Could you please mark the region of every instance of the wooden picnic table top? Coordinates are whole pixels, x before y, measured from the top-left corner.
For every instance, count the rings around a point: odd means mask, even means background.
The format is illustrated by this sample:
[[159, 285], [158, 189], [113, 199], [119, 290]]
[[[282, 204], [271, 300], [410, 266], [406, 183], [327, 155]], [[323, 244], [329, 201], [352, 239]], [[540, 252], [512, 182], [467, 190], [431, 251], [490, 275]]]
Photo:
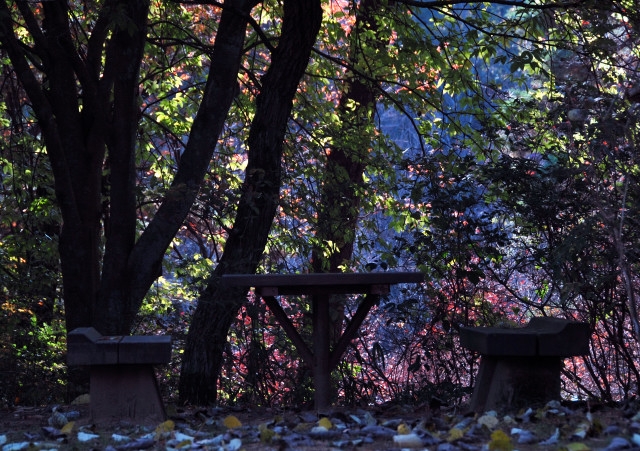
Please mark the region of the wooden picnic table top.
[[424, 281], [424, 275], [420, 272], [373, 272], [369, 273], [315, 273], [293, 274], [229, 274], [222, 277], [223, 281], [232, 286], [248, 286], [259, 290], [266, 289], [276, 290], [274, 294], [283, 295], [294, 295], [328, 293], [371, 293], [373, 288], [383, 285], [390, 285], [404, 283], [419, 283]]

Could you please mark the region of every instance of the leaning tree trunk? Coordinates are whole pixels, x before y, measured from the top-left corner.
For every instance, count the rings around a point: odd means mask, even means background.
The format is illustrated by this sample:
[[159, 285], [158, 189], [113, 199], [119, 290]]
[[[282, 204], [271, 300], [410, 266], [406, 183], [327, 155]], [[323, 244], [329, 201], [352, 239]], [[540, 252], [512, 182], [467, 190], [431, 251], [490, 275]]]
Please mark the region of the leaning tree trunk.
[[217, 381], [221, 370], [228, 331], [232, 323], [246, 299], [247, 289], [230, 290], [222, 288], [219, 278], [226, 273], [254, 273], [263, 253], [279, 199], [283, 139], [297, 86], [304, 73], [321, 23], [322, 13], [320, 0], [285, 0], [282, 32], [278, 45], [273, 51], [271, 64], [262, 81], [262, 88], [257, 100], [257, 108], [251, 127], [248, 143], [248, 164], [241, 198], [233, 228], [226, 243], [223, 257], [200, 297], [187, 338], [182, 365], [179, 389], [181, 400], [199, 404], [210, 404], [217, 400]]
[[[213, 152], [232, 104], [243, 52], [248, 16], [258, 0], [225, 0], [211, 57], [210, 70], [201, 103], [191, 128], [187, 145], [181, 157], [179, 168], [159, 209], [132, 249], [127, 259], [120, 259], [121, 265], [112, 271], [123, 286], [120, 291], [110, 280], [105, 270], [101, 300], [104, 317], [100, 323], [104, 329], [111, 329], [111, 333], [128, 333], [145, 295], [160, 271], [165, 252], [192, 207], [210, 163]], [[118, 305], [122, 311], [117, 311]]]
[[[338, 111], [340, 127], [335, 134], [334, 141], [326, 162], [321, 189], [321, 199], [319, 203], [316, 235], [318, 243], [330, 242], [335, 244], [335, 250], [326, 257], [326, 249], [317, 248], [313, 250], [312, 265], [314, 272], [341, 272], [340, 268], [352, 259], [360, 210], [364, 171], [371, 160], [369, 153], [375, 136], [373, 132], [376, 107], [376, 99], [380, 91], [375, 75], [348, 70], [345, 86], [341, 93]], [[368, 67], [366, 51], [383, 51], [389, 42], [390, 30], [380, 28], [376, 21], [376, 15], [389, 3], [378, 0], [363, 0], [358, 6], [355, 25], [349, 36], [349, 67]], [[344, 296], [332, 296], [331, 305], [333, 322], [332, 327], [332, 340], [335, 344], [341, 335], [344, 322]]]

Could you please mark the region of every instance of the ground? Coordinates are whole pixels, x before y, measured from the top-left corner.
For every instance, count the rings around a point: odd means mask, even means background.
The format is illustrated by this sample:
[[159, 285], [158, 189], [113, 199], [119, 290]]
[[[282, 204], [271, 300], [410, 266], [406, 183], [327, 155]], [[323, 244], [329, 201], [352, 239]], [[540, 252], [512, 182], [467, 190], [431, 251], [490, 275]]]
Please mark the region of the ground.
[[573, 451], [633, 449], [640, 446], [640, 405], [610, 406], [581, 403], [553, 403], [539, 408], [525, 408], [518, 412], [474, 414], [465, 411], [464, 407], [447, 407], [437, 408], [391, 405], [363, 408], [335, 408], [323, 413], [290, 409], [252, 408], [207, 408], [167, 406], [170, 421], [136, 425], [126, 421], [114, 421], [104, 424], [93, 424], [86, 404], [62, 406], [19, 407], [0, 409], [0, 450], [7, 451], [46, 449], [73, 450], [181, 449], [242, 450], [317, 450], [338, 449], [377, 450], [411, 448], [444, 451], [509, 451], [515, 449], [526, 451], [564, 450]]

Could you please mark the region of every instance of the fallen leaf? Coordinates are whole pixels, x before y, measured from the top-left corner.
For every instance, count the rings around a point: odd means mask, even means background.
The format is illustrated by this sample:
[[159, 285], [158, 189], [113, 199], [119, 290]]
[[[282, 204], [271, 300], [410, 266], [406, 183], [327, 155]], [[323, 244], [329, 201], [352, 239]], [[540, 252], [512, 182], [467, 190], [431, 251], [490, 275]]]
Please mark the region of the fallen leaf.
[[277, 437], [277, 434], [273, 430], [268, 428], [266, 424], [261, 424], [259, 427], [259, 437], [261, 442], [265, 444], [270, 444], [275, 437]]
[[573, 431], [572, 438], [575, 439], [579, 439], [581, 440], [587, 437], [591, 427], [590, 423], [586, 422], [584, 422], [579, 424], [574, 432]]
[[326, 417], [322, 417], [318, 422], [318, 425], [327, 429], [328, 430], [332, 428], [333, 426], [332, 422]]
[[499, 429], [491, 433], [491, 439], [488, 446], [491, 451], [495, 450], [498, 451], [509, 451], [513, 450], [513, 445], [509, 436], [502, 430]]
[[225, 451], [237, 451], [241, 449], [242, 445], [242, 441], [238, 438], [234, 438], [224, 447]]
[[328, 433], [329, 431], [330, 430], [323, 426], [313, 426], [309, 432], [309, 433], [313, 435], [323, 435]]
[[159, 439], [167, 435], [173, 431], [175, 427], [175, 423], [171, 420], [168, 420], [161, 423], [156, 427], [155, 432], [155, 439]]
[[3, 446], [2, 449], [4, 451], [19, 451], [27, 449], [31, 444], [31, 442], [16, 442], [14, 443], [9, 443]]
[[413, 433], [406, 434], [402, 434], [394, 436], [393, 439], [394, 443], [402, 448], [416, 448], [423, 447], [423, 443], [421, 438], [417, 434]]
[[561, 451], [590, 451], [590, 447], [585, 444], [581, 442], [572, 442], [563, 447], [560, 448]]
[[555, 432], [548, 439], [543, 441], [539, 443], [539, 445], [546, 446], [553, 445], [557, 444], [559, 439], [560, 433], [558, 428], [556, 428]]
[[68, 421], [65, 415], [60, 412], [54, 410], [51, 416], [48, 420], [48, 424], [53, 427], [60, 429], [66, 424], [68, 423]]
[[485, 414], [478, 419], [478, 424], [487, 428], [487, 429], [492, 430], [499, 424], [499, 420], [495, 414]]
[[605, 451], [615, 451], [623, 449], [631, 448], [631, 443], [626, 439], [622, 437], [614, 437], [607, 447], [602, 450]]
[[126, 436], [127, 435], [122, 435], [114, 433], [111, 437], [113, 441], [118, 442], [130, 441], [131, 440], [130, 437]]
[[524, 429], [516, 428], [511, 428], [511, 435], [514, 435], [518, 437], [517, 444], [530, 444], [536, 442], [536, 436], [530, 431]]
[[447, 440], [450, 442], [457, 440], [463, 437], [465, 432], [458, 428], [453, 428], [449, 430], [449, 432]]
[[90, 440], [98, 439], [100, 436], [96, 434], [88, 433], [80, 431], [77, 435], [78, 441], [83, 442], [92, 441]]
[[175, 432], [173, 436], [174, 440], [180, 443], [187, 443], [185, 442], [193, 443], [194, 441], [194, 437], [180, 432]]
[[233, 429], [238, 428], [242, 426], [242, 424], [240, 421], [237, 417], [233, 415], [228, 415], [223, 421], [224, 426], [228, 428], [229, 429]]
[[219, 446], [223, 444], [225, 435], [221, 434], [219, 435], [211, 438], [201, 439], [195, 443], [199, 446]]
[[75, 423], [74, 421], [70, 421], [63, 426], [60, 431], [63, 434], [67, 434], [71, 433], [75, 425]]

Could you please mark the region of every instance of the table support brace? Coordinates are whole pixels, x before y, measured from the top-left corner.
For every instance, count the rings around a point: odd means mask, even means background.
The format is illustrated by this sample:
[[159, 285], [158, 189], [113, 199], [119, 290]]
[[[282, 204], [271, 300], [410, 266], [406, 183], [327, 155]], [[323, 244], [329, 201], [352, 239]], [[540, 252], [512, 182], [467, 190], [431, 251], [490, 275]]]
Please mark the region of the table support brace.
[[289, 337], [296, 347], [302, 359], [309, 367], [313, 367], [314, 355], [302, 338], [276, 298], [273, 296], [261, 296], [269, 309], [274, 315]]
[[334, 370], [339, 363], [341, 358], [349, 345], [358, 332], [359, 328], [371, 309], [378, 301], [380, 297], [379, 295], [369, 294], [365, 296], [365, 298], [359, 305], [355, 313], [349, 322], [346, 329], [339, 339], [331, 354], [330, 363], [330, 371]]

